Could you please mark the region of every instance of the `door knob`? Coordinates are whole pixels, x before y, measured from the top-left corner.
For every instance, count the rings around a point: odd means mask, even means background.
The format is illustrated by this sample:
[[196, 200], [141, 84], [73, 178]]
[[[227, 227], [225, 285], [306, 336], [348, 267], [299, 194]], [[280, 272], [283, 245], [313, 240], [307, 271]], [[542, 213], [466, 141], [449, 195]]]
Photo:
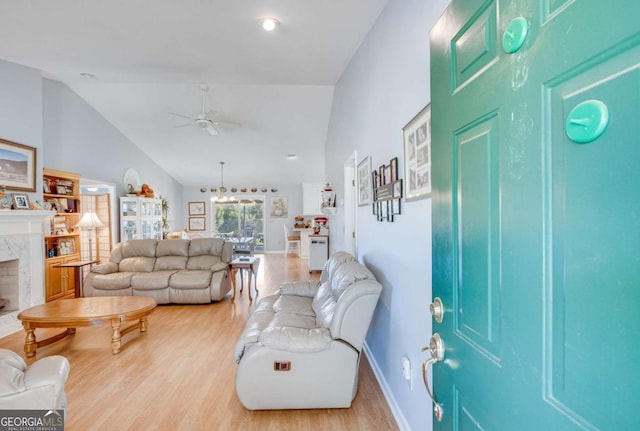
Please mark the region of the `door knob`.
[[432, 303], [430, 305], [430, 312], [433, 317], [437, 323], [442, 323], [444, 314], [444, 309], [442, 301], [439, 297], [436, 297]]
[[442, 421], [443, 410], [442, 407], [435, 399], [429, 387], [427, 377], [427, 371], [429, 366], [438, 362], [441, 362], [444, 358], [445, 347], [444, 342], [438, 333], [436, 333], [430, 338], [429, 347], [422, 347], [422, 351], [430, 351], [431, 357], [424, 361], [422, 368], [423, 381], [428, 394], [434, 405], [434, 416], [437, 421]]

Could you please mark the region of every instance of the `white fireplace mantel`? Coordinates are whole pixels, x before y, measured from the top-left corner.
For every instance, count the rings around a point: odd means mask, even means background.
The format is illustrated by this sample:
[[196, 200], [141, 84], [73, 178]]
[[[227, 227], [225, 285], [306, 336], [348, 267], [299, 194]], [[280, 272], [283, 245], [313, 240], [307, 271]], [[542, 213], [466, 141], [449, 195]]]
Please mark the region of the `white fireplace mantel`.
[[13, 304], [11, 311], [0, 316], [0, 337], [4, 336], [21, 329], [21, 325], [17, 318], [20, 311], [31, 306], [44, 303], [44, 232], [45, 220], [49, 217], [55, 215], [55, 211], [32, 210], [0, 210], [0, 261], [16, 259], [19, 261], [18, 268], [18, 276], [19, 298], [17, 306]]

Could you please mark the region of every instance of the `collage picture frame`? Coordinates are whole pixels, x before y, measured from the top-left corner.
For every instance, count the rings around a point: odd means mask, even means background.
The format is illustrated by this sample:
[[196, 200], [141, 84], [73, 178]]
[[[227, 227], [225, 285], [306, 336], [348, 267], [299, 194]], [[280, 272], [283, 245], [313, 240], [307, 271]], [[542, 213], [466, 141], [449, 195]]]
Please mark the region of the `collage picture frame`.
[[429, 103], [415, 116], [407, 124], [403, 129], [403, 154], [405, 185], [404, 197], [406, 201], [411, 201], [425, 198], [431, 194], [431, 104]]

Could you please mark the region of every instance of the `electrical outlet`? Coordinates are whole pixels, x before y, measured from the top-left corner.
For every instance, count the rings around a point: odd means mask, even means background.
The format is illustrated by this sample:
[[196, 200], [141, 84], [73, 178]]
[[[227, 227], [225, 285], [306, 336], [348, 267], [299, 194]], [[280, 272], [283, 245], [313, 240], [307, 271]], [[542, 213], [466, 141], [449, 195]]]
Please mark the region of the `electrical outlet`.
[[412, 384], [412, 371], [410, 359], [406, 356], [402, 356], [402, 373], [403, 377], [409, 386], [411, 390], [413, 389]]

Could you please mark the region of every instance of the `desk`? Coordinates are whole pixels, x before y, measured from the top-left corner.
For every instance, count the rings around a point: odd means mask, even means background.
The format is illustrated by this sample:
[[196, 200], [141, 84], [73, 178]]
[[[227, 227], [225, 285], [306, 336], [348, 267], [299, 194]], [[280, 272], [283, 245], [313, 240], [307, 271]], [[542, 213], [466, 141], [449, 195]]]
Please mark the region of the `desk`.
[[256, 257], [237, 257], [230, 264], [231, 279], [233, 287], [233, 297], [235, 300], [236, 290], [236, 271], [240, 269], [241, 277], [241, 286], [240, 293], [242, 293], [243, 287], [243, 281], [242, 270], [246, 269], [248, 273], [248, 289], [249, 299], [252, 300], [251, 293], [251, 281], [253, 274], [255, 277], [254, 285], [255, 283], [256, 297], [259, 292], [257, 286], [257, 273], [260, 261], [260, 259]]
[[69, 262], [55, 266], [55, 268], [74, 268], [75, 292], [75, 297], [77, 298], [83, 296], [82, 281], [83, 280], [80, 274], [82, 267], [96, 263], [100, 262], [99, 258], [93, 260], [79, 261]]

